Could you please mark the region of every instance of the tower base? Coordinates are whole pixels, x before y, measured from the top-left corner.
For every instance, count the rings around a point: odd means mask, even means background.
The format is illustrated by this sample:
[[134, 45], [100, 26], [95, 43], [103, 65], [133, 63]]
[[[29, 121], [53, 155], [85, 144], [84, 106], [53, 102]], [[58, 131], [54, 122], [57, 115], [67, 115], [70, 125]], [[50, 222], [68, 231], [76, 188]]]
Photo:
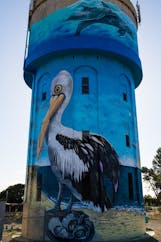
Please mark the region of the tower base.
[[[83, 213], [88, 215], [94, 224], [96, 229], [95, 230], [95, 234], [91, 241], [95, 242], [108, 241], [130, 241], [135, 240], [146, 237], [147, 239], [147, 235], [145, 233], [146, 228], [145, 227], [145, 221], [144, 214], [139, 211], [139, 209], [133, 209], [127, 208], [122, 209], [123, 208], [113, 208], [103, 213], [94, 212], [87, 209], [81, 209]], [[46, 240], [45, 235], [45, 210], [39, 207], [29, 207], [26, 203], [24, 207], [23, 219], [22, 232], [22, 236], [29, 241], [51, 241], [50, 239]], [[54, 241], [59, 241], [58, 239]]]

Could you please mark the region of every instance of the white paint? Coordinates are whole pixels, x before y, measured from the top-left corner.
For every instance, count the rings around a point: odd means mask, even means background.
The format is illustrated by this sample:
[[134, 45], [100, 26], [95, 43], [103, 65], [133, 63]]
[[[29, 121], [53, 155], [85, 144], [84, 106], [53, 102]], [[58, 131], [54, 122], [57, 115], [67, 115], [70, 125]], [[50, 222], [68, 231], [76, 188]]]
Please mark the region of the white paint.
[[134, 212], [142, 215], [145, 215], [145, 211], [144, 208], [140, 207], [135, 206], [137, 207], [126, 205], [122, 206], [116, 206], [112, 208], [111, 209], [111, 210], [122, 211]]
[[100, 144], [102, 147], [103, 145], [96, 137], [92, 136], [92, 139], [96, 142]]
[[140, 168], [139, 164], [137, 163], [139, 162], [137, 162], [132, 158], [128, 156], [124, 155], [126, 156], [123, 156], [119, 158], [120, 162], [120, 165], [128, 167], [127, 166], [129, 167]]
[[[88, 168], [89, 164], [84, 164], [84, 163], [75, 152], [74, 150], [70, 149], [71, 150], [67, 149], [65, 150], [63, 146], [59, 143], [53, 135], [52, 131], [49, 135], [48, 146], [52, 149], [55, 154], [56, 158], [55, 165], [57, 166], [58, 170], [62, 172], [62, 177], [64, 178], [69, 175], [74, 178], [74, 180], [79, 182], [82, 178], [82, 174], [85, 172], [88, 172]], [[52, 160], [51, 162], [51, 167], [52, 165]], [[70, 137], [69, 135], [68, 137]], [[64, 136], [64, 133], [63, 134]]]

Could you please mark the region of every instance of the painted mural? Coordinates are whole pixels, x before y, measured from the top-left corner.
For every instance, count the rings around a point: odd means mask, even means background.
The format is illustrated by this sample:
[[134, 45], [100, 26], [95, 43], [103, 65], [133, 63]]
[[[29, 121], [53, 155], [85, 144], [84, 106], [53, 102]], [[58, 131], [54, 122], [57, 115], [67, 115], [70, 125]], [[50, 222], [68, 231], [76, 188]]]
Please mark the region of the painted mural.
[[74, 242], [101, 241], [116, 239], [122, 239], [134, 232], [144, 230], [142, 226], [144, 221], [143, 212], [143, 203], [141, 183], [141, 171], [139, 167], [139, 150], [137, 130], [137, 124], [134, 89], [140, 84], [142, 72], [137, 47], [136, 27], [133, 22], [119, 7], [112, 3], [99, 0], [82, 0], [56, 11], [35, 23], [30, 25], [29, 47], [24, 67], [26, 83], [32, 88], [32, 99], [27, 170], [24, 222], [25, 227], [24, 237], [40, 241], [70, 241]]
[[100, 1], [101, 5], [96, 4], [98, 5], [91, 6], [86, 4], [83, 4], [81, 5], [81, 9], [75, 12], [68, 18], [67, 17], [67, 21], [71, 20], [75, 20], [79, 21], [79, 22], [76, 29], [75, 35], [79, 35], [82, 31], [88, 27], [89, 27], [94, 24], [100, 23], [101, 24], [110, 25], [116, 28], [120, 36], [122, 36], [126, 34], [126, 33], [130, 35], [131, 38], [133, 38], [133, 34], [129, 27], [118, 15], [115, 11], [110, 8], [108, 4], [103, 1]]
[[112, 3], [99, 0], [81, 0], [65, 8], [58, 10], [49, 16], [42, 20], [32, 25], [30, 31], [31, 34], [29, 46], [29, 53], [33, 53], [35, 50], [38, 52], [40, 46], [48, 42], [49, 47], [51, 42], [54, 50], [68, 48], [72, 42], [72, 46], [81, 44], [84, 37], [87, 39], [90, 35], [90, 37], [99, 39], [101, 37], [101, 42], [102, 48], [106, 47], [110, 41], [116, 41], [116, 45], [120, 43], [125, 46], [131, 49], [136, 54], [138, 53], [137, 44], [136, 28], [134, 24], [126, 14], [120, 10], [116, 5]]
[[[73, 90], [73, 80], [68, 71], [60, 71], [51, 84], [51, 96], [49, 108], [42, 123], [37, 146], [37, 158], [38, 160], [45, 140], [46, 138], [46, 147], [48, 151], [48, 158], [50, 162], [50, 169], [56, 180], [58, 186], [57, 197], [53, 198], [54, 204], [52, 209], [48, 211], [47, 228], [46, 227], [48, 238], [52, 239], [54, 238], [61, 240], [65, 239], [68, 241], [90, 241], [93, 237], [95, 233], [95, 225], [88, 215], [81, 209], [86, 208], [95, 210], [102, 213], [111, 208], [113, 203], [116, 199], [117, 192], [118, 192], [120, 166], [118, 154], [106, 139], [98, 134], [91, 133], [86, 131], [77, 131], [71, 128], [63, 126], [61, 122], [62, 116], [71, 98]], [[106, 189], [104, 177], [107, 176], [112, 185], [113, 191], [113, 198], [111, 200]], [[75, 208], [75, 204], [77, 204], [77, 210], [72, 210]], [[68, 196], [64, 195], [68, 190]], [[55, 189], [53, 183], [53, 191]]]

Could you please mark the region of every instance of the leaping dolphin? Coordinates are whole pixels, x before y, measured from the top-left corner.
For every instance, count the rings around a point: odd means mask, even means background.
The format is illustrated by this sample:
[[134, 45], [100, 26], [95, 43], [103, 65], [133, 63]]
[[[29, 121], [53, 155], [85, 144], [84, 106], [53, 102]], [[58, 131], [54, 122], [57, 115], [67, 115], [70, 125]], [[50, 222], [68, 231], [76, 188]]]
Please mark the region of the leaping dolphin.
[[82, 5], [83, 9], [82, 10], [77, 12], [70, 16], [67, 20], [80, 20], [80, 21], [77, 27], [75, 35], [80, 35], [81, 31], [90, 25], [97, 23], [100, 23], [114, 26], [118, 28], [118, 34], [119, 32], [120, 36], [124, 36], [127, 32], [133, 39], [133, 34], [128, 25], [119, 17], [120, 16], [113, 11], [112, 11], [110, 7], [103, 2], [102, 3], [102, 7], [101, 5], [97, 6], [88, 6], [84, 4]]

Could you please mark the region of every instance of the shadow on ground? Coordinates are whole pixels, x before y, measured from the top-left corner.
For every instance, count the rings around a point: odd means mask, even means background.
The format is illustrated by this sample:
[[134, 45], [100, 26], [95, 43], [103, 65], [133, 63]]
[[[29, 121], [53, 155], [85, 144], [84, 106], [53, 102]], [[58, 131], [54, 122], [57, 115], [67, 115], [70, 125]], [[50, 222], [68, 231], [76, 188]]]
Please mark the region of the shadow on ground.
[[[135, 239], [131, 240], [133, 239], [128, 240], [124, 241], [126, 240], [112, 241], [112, 242], [159, 242], [159, 240], [155, 239], [155, 238], [148, 235], [147, 234], [144, 238], [140, 239]], [[40, 241], [26, 240], [21, 237], [17, 238], [15, 238], [9, 241], [12, 242], [46, 242], [44, 241]], [[55, 242], [58, 242], [58, 240], [55, 240]], [[111, 241], [107, 241], [107, 242], [111, 242]], [[101, 241], [96, 241], [99, 242]]]
[[132, 240], [124, 241], [114, 241], [117, 242], [160, 242], [158, 240], [153, 237], [147, 235], [145, 238]]

